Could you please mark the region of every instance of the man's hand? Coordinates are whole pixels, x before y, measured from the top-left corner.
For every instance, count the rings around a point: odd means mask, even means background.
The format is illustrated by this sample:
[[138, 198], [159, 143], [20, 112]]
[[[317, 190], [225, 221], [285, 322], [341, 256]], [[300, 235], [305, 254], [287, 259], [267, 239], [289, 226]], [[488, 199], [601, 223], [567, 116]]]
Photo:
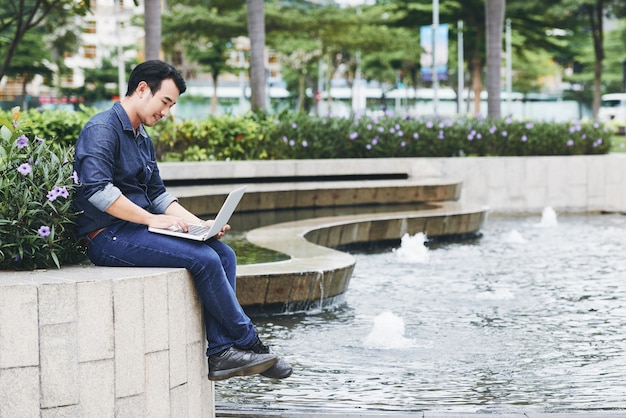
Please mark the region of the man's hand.
[[[226, 233], [228, 231], [231, 229], [230, 225], [226, 224], [219, 233], [215, 236], [217, 239], [221, 239]], [[212, 220], [204, 220], [206, 221], [202, 221], [202, 225], [208, 228], [212, 225], [214, 221]]]
[[179, 217], [170, 215], [155, 215], [149, 220], [148, 226], [157, 228], [166, 229], [179, 230], [183, 232], [188, 232], [188, 223], [183, 219]]

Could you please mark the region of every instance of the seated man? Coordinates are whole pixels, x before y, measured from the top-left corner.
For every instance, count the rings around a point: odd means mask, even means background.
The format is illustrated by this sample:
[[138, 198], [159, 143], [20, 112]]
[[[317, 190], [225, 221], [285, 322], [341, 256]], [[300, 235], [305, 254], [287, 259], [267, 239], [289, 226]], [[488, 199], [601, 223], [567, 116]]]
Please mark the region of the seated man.
[[285, 378], [291, 375], [292, 367], [283, 359], [276, 356], [261, 342], [249, 317], [245, 314], [236, 297], [236, 257], [233, 250], [219, 239], [231, 228], [227, 224], [216, 237], [202, 242], [149, 233], [148, 227], [166, 228], [175, 227], [187, 232], [188, 224], [204, 222], [179, 204], [176, 198], [166, 191], [157, 166], [154, 146], [143, 127], [153, 125], [168, 114], [180, 95], [186, 91], [186, 84], [181, 74], [172, 65], [153, 59], [138, 65], [130, 74], [126, 96], [110, 109], [96, 115], [84, 126], [77, 141], [74, 167], [82, 185], [75, 193], [74, 205], [80, 213], [77, 220], [79, 234], [84, 235], [89, 259], [96, 265], [110, 266], [183, 267], [191, 272], [203, 309], [208, 344], [209, 380], [221, 380], [236, 376], [246, 376], [260, 373], [269, 378]]

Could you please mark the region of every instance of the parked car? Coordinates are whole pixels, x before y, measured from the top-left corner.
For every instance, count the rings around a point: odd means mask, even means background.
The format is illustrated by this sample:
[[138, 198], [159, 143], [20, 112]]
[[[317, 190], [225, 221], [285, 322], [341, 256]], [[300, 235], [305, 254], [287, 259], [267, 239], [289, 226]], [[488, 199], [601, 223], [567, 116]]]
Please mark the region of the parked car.
[[606, 94], [601, 97], [601, 104], [598, 113], [598, 121], [617, 127], [619, 134], [624, 134], [626, 130], [626, 93], [614, 93], [610, 94]]

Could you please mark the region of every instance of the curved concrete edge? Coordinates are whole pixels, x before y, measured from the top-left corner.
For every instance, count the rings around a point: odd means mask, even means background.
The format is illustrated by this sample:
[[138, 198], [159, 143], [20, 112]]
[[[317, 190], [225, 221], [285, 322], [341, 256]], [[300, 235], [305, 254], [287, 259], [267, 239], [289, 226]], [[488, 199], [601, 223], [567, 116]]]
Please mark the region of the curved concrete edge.
[[[461, 194], [462, 182], [439, 178], [428, 178], [416, 180], [347, 181], [319, 182], [251, 183], [247, 183], [247, 191], [238, 206], [237, 211], [251, 211], [285, 209], [368, 205], [387, 203], [396, 204], [459, 200]], [[169, 187], [168, 190], [178, 198], [180, 203], [194, 213], [203, 214], [211, 214], [222, 205], [225, 197], [230, 191], [244, 183], [222, 185], [202, 185]]]
[[201, 306], [190, 275], [183, 269], [131, 268], [106, 268], [91, 266], [72, 266], [57, 270], [26, 272], [2, 272], [0, 279], [0, 403], [3, 416], [181, 416], [214, 417], [214, 384], [207, 379], [206, 346]]
[[329, 248], [343, 245], [399, 239], [406, 233], [413, 235], [421, 231], [430, 237], [478, 233], [486, 218], [488, 209], [484, 206], [462, 205], [455, 202], [442, 202], [431, 205], [430, 209], [407, 212], [397, 212], [374, 214], [364, 214], [310, 219], [271, 225], [249, 231], [245, 237], [253, 244], [289, 255], [291, 259], [279, 262], [238, 266], [238, 280], [237, 295], [242, 305], [250, 310], [264, 306], [281, 306], [285, 309], [316, 303], [339, 296], [347, 290], [356, 260], [349, 254]]

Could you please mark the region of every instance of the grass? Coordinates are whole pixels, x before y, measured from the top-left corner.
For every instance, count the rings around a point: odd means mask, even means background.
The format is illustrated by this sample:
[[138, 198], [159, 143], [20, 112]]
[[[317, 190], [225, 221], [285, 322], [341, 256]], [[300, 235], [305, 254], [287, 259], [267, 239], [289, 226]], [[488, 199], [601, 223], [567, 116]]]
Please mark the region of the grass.
[[622, 135], [616, 134], [612, 136], [611, 141], [611, 147], [610, 152], [613, 153], [622, 153], [626, 152], [626, 135]]

